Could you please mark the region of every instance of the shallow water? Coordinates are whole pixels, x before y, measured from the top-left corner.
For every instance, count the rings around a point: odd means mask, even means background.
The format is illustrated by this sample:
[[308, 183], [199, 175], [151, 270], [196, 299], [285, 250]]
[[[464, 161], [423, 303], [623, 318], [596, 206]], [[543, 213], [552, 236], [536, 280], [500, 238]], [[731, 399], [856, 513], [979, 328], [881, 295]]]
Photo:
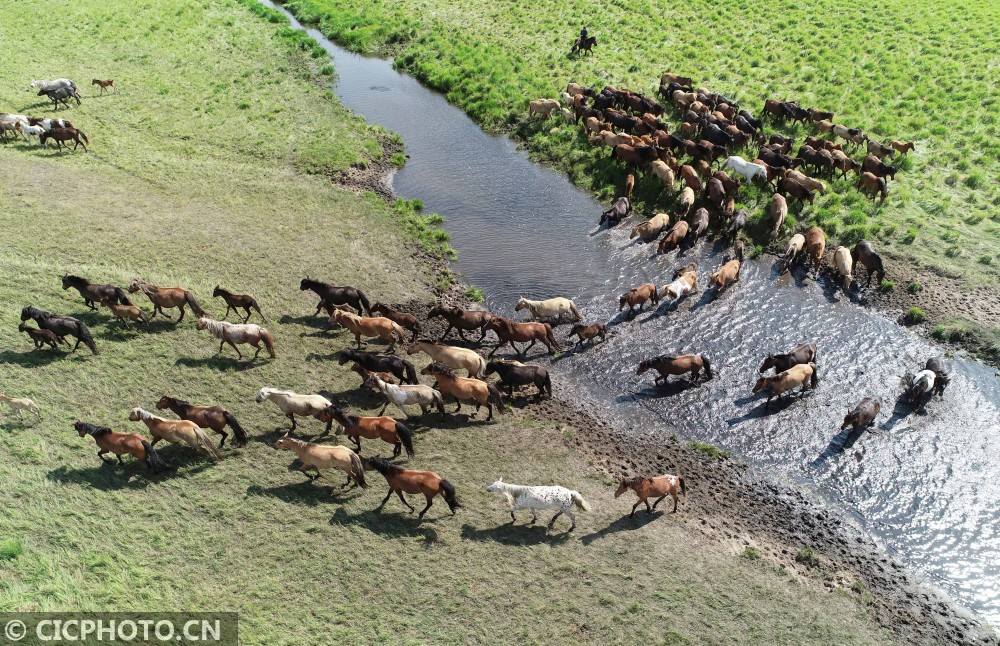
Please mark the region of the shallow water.
[[[717, 299], [704, 291], [654, 316], [648, 310], [624, 321], [617, 313], [617, 295], [643, 282], [667, 283], [673, 267], [697, 261], [701, 285], [721, 263], [723, 251], [704, 241], [678, 259], [677, 252], [656, 258], [654, 245], [629, 244], [629, 222], [615, 230], [596, 232], [595, 225], [603, 206], [570, 184], [564, 175], [531, 162], [508, 138], [486, 134], [461, 111], [410, 77], [394, 71], [389, 61], [355, 55], [329, 42], [315, 29], [307, 32], [331, 53], [339, 78], [335, 91], [345, 106], [402, 136], [411, 159], [392, 181], [397, 195], [422, 199], [428, 212], [441, 213], [460, 257], [455, 266], [465, 280], [483, 288], [490, 310], [509, 315], [518, 296], [539, 299], [559, 295], [573, 298], [588, 321], [608, 321], [614, 331], [606, 343], [555, 361], [556, 379], [568, 383], [634, 432], [697, 438], [725, 447], [776, 479], [804, 483], [821, 499], [843, 510], [893, 554], [996, 625], [1000, 623], [1000, 382], [995, 371], [974, 361], [953, 360], [954, 376], [943, 398], [932, 401], [923, 414], [895, 404], [903, 375], [942, 351], [884, 317], [851, 301], [831, 284], [791, 275], [777, 276], [769, 262], [747, 262], [740, 281]], [[758, 366], [767, 352], [781, 352], [806, 339], [818, 343], [820, 387], [799, 400], [777, 404], [765, 415], [763, 398], [750, 396]], [[639, 360], [657, 353], [704, 353], [710, 357], [717, 377], [695, 388], [652, 388], [652, 375], [634, 376]], [[849, 439], [838, 430], [845, 413], [866, 395], [882, 400], [877, 433]]]

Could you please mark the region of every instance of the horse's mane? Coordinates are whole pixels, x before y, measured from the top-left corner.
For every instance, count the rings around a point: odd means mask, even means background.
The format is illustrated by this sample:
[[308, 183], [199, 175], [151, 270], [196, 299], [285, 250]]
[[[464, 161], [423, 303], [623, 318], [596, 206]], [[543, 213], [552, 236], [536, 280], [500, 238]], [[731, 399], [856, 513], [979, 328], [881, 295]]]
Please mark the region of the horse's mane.
[[628, 487], [633, 488], [641, 484], [649, 478], [642, 476], [638, 476], [630, 478], [623, 478], [623, 484]]
[[[413, 344], [420, 343], [425, 343], [430, 345], [439, 346], [445, 345], [435, 340], [433, 340], [428, 338], [422, 337], [413, 341]], [[374, 306], [371, 308], [373, 309], [376, 307]]]
[[100, 426], [85, 422], [79, 421], [74, 423], [75, 429], [79, 431], [81, 430], [94, 437], [98, 437], [112, 432], [111, 428]]
[[436, 362], [431, 364], [432, 371], [436, 374], [441, 374], [447, 377], [451, 378], [455, 378], [456, 376], [453, 370], [444, 365]]
[[135, 407], [133, 410], [139, 417], [143, 421], [152, 419], [153, 420], [165, 420], [165, 418], [159, 417], [148, 411], [140, 407]]
[[78, 276], [69, 274], [65, 274], [62, 278], [68, 281], [78, 282], [85, 285], [89, 285], [92, 283], [88, 279]]
[[405, 469], [393, 464], [382, 458], [378, 457], [367, 458], [369, 464], [377, 471], [384, 476], [393, 475], [398, 475], [404, 472]]
[[346, 410], [340, 408], [335, 405], [332, 406], [333, 410], [335, 416], [339, 416], [345, 419], [349, 424], [353, 425], [357, 425], [360, 420], [360, 416], [353, 414]]
[[260, 392], [265, 394], [265, 397], [270, 394], [278, 394], [292, 396], [296, 395], [297, 393], [287, 390], [283, 390], [271, 387], [262, 387]]

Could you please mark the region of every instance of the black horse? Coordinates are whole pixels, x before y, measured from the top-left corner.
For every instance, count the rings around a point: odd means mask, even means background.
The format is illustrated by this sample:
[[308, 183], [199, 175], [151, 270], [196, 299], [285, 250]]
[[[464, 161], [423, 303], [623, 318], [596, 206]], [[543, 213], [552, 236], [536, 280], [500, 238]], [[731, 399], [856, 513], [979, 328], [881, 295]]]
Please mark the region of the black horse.
[[132, 305], [124, 290], [112, 284], [95, 284], [84, 278], [73, 275], [65, 275], [61, 277], [63, 290], [67, 290], [71, 288], [77, 289], [83, 298], [87, 307], [97, 311], [97, 303]]
[[50, 90], [42, 90], [38, 92], [38, 96], [46, 96], [53, 101], [54, 109], [58, 109], [59, 102], [62, 102], [68, 109], [69, 105], [67, 99], [71, 98], [75, 98], [78, 104], [81, 105], [81, 99], [75, 87], [60, 87]]
[[574, 44], [569, 54], [571, 56], [579, 53], [586, 52], [592, 54], [593, 47], [597, 44], [597, 37], [591, 36], [578, 38]]
[[814, 343], [803, 343], [795, 347], [792, 351], [782, 354], [769, 354], [760, 367], [759, 372], [763, 373], [773, 367], [775, 370], [776, 374], [785, 371], [798, 364], [815, 363], [818, 361], [818, 353], [816, 344]]
[[338, 365], [345, 365], [349, 360], [372, 372], [387, 372], [392, 374], [404, 384], [417, 384], [418, 382], [414, 365], [408, 361], [394, 355], [385, 355], [372, 353], [351, 349], [341, 351], [338, 361]]
[[84, 323], [75, 318], [55, 315], [30, 306], [22, 309], [20, 319], [24, 321], [33, 318], [40, 328], [50, 330], [58, 337], [64, 337], [68, 335], [75, 337], [77, 341], [73, 349], [74, 352], [82, 342], [96, 355], [98, 351], [90, 331]]
[[500, 383], [508, 389], [508, 397], [513, 397], [513, 387], [534, 384], [538, 389], [537, 399], [541, 399], [547, 391], [549, 397], [553, 396], [550, 376], [547, 370], [540, 366], [520, 364], [501, 361], [492, 361], [487, 364], [485, 375], [487, 376], [494, 373], [498, 374]]
[[307, 277], [301, 280], [300, 291], [313, 290], [321, 299], [315, 314], [318, 315], [324, 307], [347, 304], [357, 310], [359, 314], [366, 313], [370, 314], [370, 302], [364, 293], [355, 287], [347, 286], [333, 286], [327, 283], [316, 281]]

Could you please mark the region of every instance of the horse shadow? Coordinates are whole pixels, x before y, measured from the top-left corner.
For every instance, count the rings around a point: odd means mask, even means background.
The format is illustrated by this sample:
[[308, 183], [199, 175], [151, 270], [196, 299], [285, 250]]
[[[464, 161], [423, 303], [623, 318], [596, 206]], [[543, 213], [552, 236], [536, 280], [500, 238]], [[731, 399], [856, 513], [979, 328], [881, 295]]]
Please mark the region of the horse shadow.
[[[317, 483], [304, 477], [301, 481], [268, 487], [257, 485], [249, 485], [245, 493], [249, 496], [270, 496], [290, 505], [316, 507], [323, 503], [331, 502], [342, 503], [360, 497], [362, 489], [356, 487], [341, 489], [339, 478], [331, 478], [328, 483]], [[296, 460], [289, 467], [289, 471], [299, 472], [298, 468], [294, 466]]]
[[72, 484], [102, 491], [114, 491], [126, 489], [136, 491], [141, 491], [160, 480], [169, 478], [172, 474], [166, 473], [155, 474], [146, 470], [145, 466], [136, 461], [126, 461], [124, 465], [118, 465], [116, 461], [108, 461], [97, 465], [79, 468], [72, 468], [61, 466], [48, 472], [45, 476], [48, 480], [62, 484]]
[[811, 467], [816, 468], [821, 466], [827, 461], [852, 448], [857, 442], [866, 432], [871, 425], [860, 428], [856, 431], [852, 428], [840, 431], [832, 438], [824, 451], [814, 460], [810, 464]]
[[[45, 350], [27, 350], [23, 352], [9, 351], [11, 350], [0, 352], [0, 364], [16, 364], [26, 368], [39, 367], [47, 365], [54, 361], [73, 358], [75, 354], [68, 351], [56, 350], [52, 350], [46, 347]], [[85, 355], [79, 353], [78, 357], [85, 358]]]
[[604, 528], [581, 537], [581, 541], [584, 545], [588, 545], [609, 535], [625, 531], [635, 531], [653, 522], [661, 517], [668, 515], [668, 512], [656, 510], [650, 513], [644, 511], [638, 512], [636, 516], [630, 518], [627, 514], [612, 522]]
[[316, 328], [325, 330], [328, 329], [327, 324], [327, 320], [316, 315], [291, 316], [286, 314], [281, 316], [277, 321], [283, 325], [292, 324], [297, 324], [306, 327]]
[[115, 342], [129, 341], [145, 335], [156, 335], [170, 332], [176, 330], [176, 325], [172, 325], [166, 322], [152, 321], [146, 326], [131, 324], [127, 327], [116, 321], [112, 321], [103, 327], [103, 331], [98, 336], [103, 339]]
[[689, 309], [690, 312], [694, 312], [704, 306], [716, 301], [721, 295], [717, 289], [707, 289], [701, 292], [701, 297], [698, 301], [691, 305]]
[[[462, 525], [461, 534], [462, 539], [483, 542], [494, 542], [511, 546], [527, 546], [545, 544], [553, 546], [564, 544], [572, 538], [572, 533], [567, 530], [557, 533], [550, 533], [547, 522], [539, 517], [539, 522], [534, 525], [530, 525], [522, 521], [518, 524], [510, 522], [492, 528], [478, 529], [467, 523]], [[560, 518], [558, 522], [562, 522], [564, 518]]]
[[[727, 423], [732, 426], [742, 422], [763, 419], [776, 414], [783, 412], [799, 400], [801, 396], [790, 395], [786, 397], [773, 398], [769, 406], [766, 399], [765, 399], [742, 415], [727, 420]], [[748, 403], [757, 397], [751, 397], [738, 400], [734, 403]]]
[[243, 360], [226, 356], [220, 356], [217, 354], [209, 357], [195, 358], [189, 358], [183, 357], [175, 360], [175, 366], [179, 366], [191, 368], [204, 367], [214, 368], [222, 372], [244, 372], [258, 367], [258, 360], [243, 359]]
[[[341, 507], [336, 509], [329, 521], [329, 525], [355, 525], [363, 527], [377, 534], [394, 538], [412, 537], [416, 534], [422, 534], [424, 539], [424, 547], [431, 547], [439, 538], [438, 530], [433, 527], [439, 520], [452, 517], [449, 511], [444, 511], [442, 516], [432, 515], [439, 508], [436, 503], [421, 520], [417, 518], [417, 512], [399, 511], [393, 510], [378, 512], [373, 509], [351, 514]], [[397, 505], [401, 505], [394, 494], [386, 506], [395, 501]], [[423, 507], [412, 502], [418, 511]], [[447, 510], [447, 505], [442, 506]]]
[[618, 399], [625, 398], [637, 401], [642, 400], [655, 400], [678, 395], [701, 385], [702, 379], [694, 380], [683, 378], [669, 379], [659, 384], [654, 384], [648, 387], [630, 394], [624, 395], [620, 395]]

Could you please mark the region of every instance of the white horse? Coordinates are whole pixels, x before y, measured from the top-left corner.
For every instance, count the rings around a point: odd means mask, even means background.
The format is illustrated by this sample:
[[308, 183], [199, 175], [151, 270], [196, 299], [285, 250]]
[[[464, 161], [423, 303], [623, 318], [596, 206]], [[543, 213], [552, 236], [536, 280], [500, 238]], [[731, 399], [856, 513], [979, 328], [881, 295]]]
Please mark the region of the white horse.
[[76, 90], [76, 84], [71, 80], [65, 78], [61, 78], [50, 81], [42, 80], [32, 80], [30, 87], [34, 89], [38, 89], [44, 92], [52, 91], [62, 88]]
[[918, 402], [933, 391], [935, 383], [936, 375], [932, 370], [925, 369], [919, 372], [911, 378], [908, 393], [908, 399], [912, 402]]
[[683, 297], [697, 289], [697, 274], [693, 271], [689, 271], [684, 273], [673, 282], [663, 287], [661, 293], [661, 299], [671, 299], [671, 305]]
[[568, 531], [575, 529], [575, 516], [571, 510], [575, 506], [584, 511], [590, 511], [590, 506], [579, 492], [559, 486], [528, 486], [505, 483], [500, 478], [486, 488], [486, 492], [499, 493], [504, 496], [508, 503], [513, 524], [517, 520], [513, 511], [521, 509], [529, 509], [532, 514], [531, 524], [535, 523], [537, 519], [536, 510], [554, 509], [558, 510], [547, 526], [552, 527], [556, 519], [563, 513], [570, 517], [572, 524]]
[[[273, 402], [292, 422], [291, 430], [295, 430], [297, 425], [294, 416], [297, 415], [306, 417], [310, 416], [319, 419], [322, 412], [333, 404], [322, 395], [304, 395], [269, 387], [263, 387], [259, 392], [256, 398], [256, 403], [261, 403], [266, 400]], [[332, 419], [326, 424], [326, 432], [330, 431], [332, 427]]]
[[747, 161], [743, 158], [739, 156], [729, 156], [724, 163], [724, 168], [729, 168], [741, 175], [750, 183], [757, 177], [762, 177], [767, 182], [767, 172], [763, 167]]
[[442, 394], [433, 388], [424, 384], [398, 386], [394, 384], [389, 384], [373, 373], [365, 382], [365, 386], [377, 388], [388, 399], [378, 415], [382, 416], [390, 402], [401, 410], [407, 418], [411, 417], [404, 405], [419, 405], [423, 414], [426, 414], [428, 406], [434, 405], [442, 415], [445, 411]]
[[15, 398], [8, 396], [4, 393], [0, 391], [0, 401], [5, 401], [21, 422], [24, 422], [22, 411], [28, 411], [36, 416], [36, 421], [40, 422], [40, 411], [38, 406], [30, 398]]
[[851, 253], [847, 247], [841, 246], [836, 249], [833, 259], [833, 264], [837, 274], [842, 278], [844, 291], [848, 291], [853, 280], [852, 270], [853, 264]]
[[574, 303], [569, 299], [561, 297], [557, 297], [539, 301], [535, 301], [520, 297], [515, 307], [515, 311], [519, 311], [525, 308], [529, 310], [533, 318], [537, 320], [552, 319], [559, 319], [566, 315], [572, 315], [575, 321], [582, 321], [582, 316]]
[[18, 125], [20, 125], [20, 129], [22, 133], [26, 139], [32, 136], [39, 137], [47, 131], [43, 127], [39, 125], [33, 126], [28, 126], [22, 123]]

